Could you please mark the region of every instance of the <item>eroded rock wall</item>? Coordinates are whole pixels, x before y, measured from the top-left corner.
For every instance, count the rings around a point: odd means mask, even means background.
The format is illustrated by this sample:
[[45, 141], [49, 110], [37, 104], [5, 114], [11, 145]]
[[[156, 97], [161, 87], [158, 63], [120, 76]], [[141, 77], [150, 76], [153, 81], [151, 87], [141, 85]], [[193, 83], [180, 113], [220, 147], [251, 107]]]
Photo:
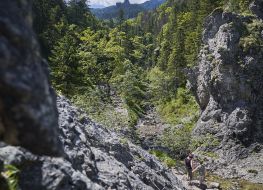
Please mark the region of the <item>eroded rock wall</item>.
[[217, 9], [208, 17], [205, 23], [205, 30], [203, 36], [203, 42], [204, 44], [199, 56], [199, 66], [195, 68], [191, 75], [190, 79], [191, 87], [194, 93], [202, 111], [201, 116], [194, 131], [194, 135], [205, 134], [207, 133], [216, 134], [219, 139], [223, 141], [227, 141], [233, 139], [240, 141], [243, 145], [248, 146], [255, 142], [262, 143], [263, 139], [262, 127], [263, 117], [263, 90], [262, 86], [263, 74], [263, 49], [262, 44], [263, 38], [262, 34], [263, 30], [263, 22], [255, 16], [242, 16], [224, 12], [220, 9]]
[[[197, 137], [211, 135], [220, 142], [219, 144], [205, 148], [202, 150], [213, 152], [218, 156], [221, 166], [213, 164], [215, 170], [220, 167], [225, 169], [228, 164], [234, 164], [238, 160], [250, 157], [253, 152], [262, 156], [262, 152], [263, 134], [263, 53], [263, 40], [262, 1], [255, 1], [250, 6], [252, 15], [247, 16], [226, 12], [221, 9], [216, 10], [205, 20], [205, 29], [203, 35], [203, 45], [199, 55], [198, 66], [189, 73], [189, 77], [190, 87], [193, 91], [201, 109], [201, 115], [193, 132], [193, 136]], [[263, 169], [260, 165], [260, 159], [255, 161], [254, 160], [247, 164], [244, 163], [236, 166], [236, 174], [231, 173], [231, 177], [236, 176], [249, 176], [249, 174], [242, 171], [242, 167], [246, 170], [253, 169], [258, 171], [259, 175], [255, 177], [252, 173], [248, 179], [257, 178], [256, 182], [262, 182]], [[228, 168], [228, 171], [232, 169]]]

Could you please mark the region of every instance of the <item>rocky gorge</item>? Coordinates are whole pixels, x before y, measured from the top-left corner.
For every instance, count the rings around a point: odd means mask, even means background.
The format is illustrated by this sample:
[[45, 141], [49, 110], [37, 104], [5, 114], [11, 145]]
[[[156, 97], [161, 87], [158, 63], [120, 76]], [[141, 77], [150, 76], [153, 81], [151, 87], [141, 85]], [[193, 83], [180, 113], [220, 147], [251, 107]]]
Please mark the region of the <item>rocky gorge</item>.
[[[49, 82], [47, 62], [41, 57], [38, 43], [32, 27], [31, 7], [29, 0], [9, 1], [0, 1], [0, 142], [0, 169], [3, 170], [3, 165], [12, 165], [18, 169], [18, 189], [25, 190], [57, 190], [136, 189], [149, 190], [153, 189], [178, 190], [186, 189], [184, 178], [179, 178], [155, 157], [123, 136], [102, 126], [91, 120], [85, 112], [71, 103], [68, 99], [61, 95], [56, 95]], [[216, 139], [217, 143], [198, 147], [195, 154], [206, 159], [208, 170], [227, 178], [242, 178], [257, 183], [263, 183], [263, 151], [262, 147], [263, 95], [262, 85], [263, 77], [263, 46], [263, 4], [261, 0], [256, 0], [250, 6], [253, 15], [240, 15], [217, 9], [206, 19], [203, 37], [203, 45], [199, 55], [198, 66], [188, 71], [189, 87], [193, 92], [201, 109], [200, 117], [193, 132], [193, 137], [205, 137], [210, 134]], [[137, 124], [145, 127], [144, 132], [152, 125], [152, 118], [157, 119], [153, 124], [156, 130], [151, 132], [151, 138], [146, 140], [145, 147], [156, 147], [152, 143], [152, 139], [157, 137], [158, 131], [163, 131], [165, 127], [156, 115], [156, 111], [150, 111], [149, 117], [142, 120]], [[213, 158], [202, 155], [202, 152], [213, 152]], [[4, 180], [1, 175], [1, 190], [6, 188]]]

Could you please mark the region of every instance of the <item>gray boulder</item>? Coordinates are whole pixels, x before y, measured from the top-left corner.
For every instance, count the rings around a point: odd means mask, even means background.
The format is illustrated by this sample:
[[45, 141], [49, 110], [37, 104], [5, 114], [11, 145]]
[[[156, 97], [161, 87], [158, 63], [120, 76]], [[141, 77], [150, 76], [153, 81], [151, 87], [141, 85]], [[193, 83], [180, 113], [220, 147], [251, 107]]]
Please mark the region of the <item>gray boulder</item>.
[[19, 189], [23, 190], [29, 189], [34, 190], [76, 190], [93, 189], [91, 190], [104, 189], [97, 184], [92, 182], [89, 178], [80, 172], [73, 169], [71, 163], [63, 158], [42, 157], [34, 155], [28, 151], [20, 147], [15, 147], [3, 144], [2, 143], [0, 150], [0, 159], [4, 160], [6, 164], [10, 164], [17, 167], [19, 170]]
[[32, 21], [30, 3], [27, 1], [16, 1], [2, 0], [0, 3], [0, 76], [0, 140], [13, 145], [20, 145], [37, 154], [54, 155], [61, 155], [61, 148], [58, 137], [58, 122], [55, 96], [53, 91], [50, 87], [47, 75], [47, 69], [46, 64], [42, 59], [39, 53], [39, 48], [31, 26]]
[[80, 110], [70, 105], [70, 103], [65, 98], [61, 97], [58, 100], [58, 107], [60, 115], [60, 138], [64, 146], [64, 150], [67, 156], [67, 158], [72, 164], [73, 168], [88, 176], [91, 180], [96, 182], [101, 185], [106, 189], [184, 189], [181, 183], [168, 168], [164, 167], [156, 158], [144, 150], [127, 140], [122, 138], [116, 133], [112, 132], [93, 122]]

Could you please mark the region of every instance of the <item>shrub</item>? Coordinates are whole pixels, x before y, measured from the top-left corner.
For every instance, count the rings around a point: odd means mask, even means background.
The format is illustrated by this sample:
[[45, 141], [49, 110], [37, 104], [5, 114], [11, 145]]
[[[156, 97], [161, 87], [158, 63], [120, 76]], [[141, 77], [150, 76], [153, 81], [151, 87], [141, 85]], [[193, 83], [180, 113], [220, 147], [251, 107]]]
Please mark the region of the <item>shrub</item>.
[[206, 151], [198, 151], [198, 154], [209, 157], [214, 159], [218, 159], [219, 157], [217, 153], [216, 152]]
[[190, 143], [191, 141], [191, 129], [187, 127], [184, 126], [180, 127], [173, 127], [166, 129], [162, 137], [162, 143], [166, 146], [171, 149], [176, 156], [180, 158], [186, 156], [188, 152]]
[[9, 190], [17, 190], [18, 188], [18, 175], [19, 171], [15, 166], [11, 165], [5, 165], [4, 168], [3, 176], [6, 178], [8, 184]]
[[164, 120], [173, 125], [166, 129], [163, 134], [161, 139], [161, 143], [166, 146], [171, 150], [179, 157], [186, 156], [191, 140], [191, 132], [196, 122], [199, 115], [199, 107], [194, 98], [189, 91], [183, 88], [178, 88], [177, 90], [176, 97], [165, 103], [158, 106], [158, 110], [163, 119]]
[[249, 5], [250, 4], [252, 0], [228, 0], [228, 2], [225, 7], [226, 11], [235, 12], [241, 14], [250, 14]]
[[263, 24], [261, 21], [254, 19], [252, 23], [247, 24], [245, 29], [246, 31], [245, 35], [242, 36], [239, 43], [240, 47], [242, 48], [244, 52], [246, 52], [251, 49], [253, 49], [260, 50], [260, 49], [263, 45], [263, 41], [261, 37], [261, 32], [263, 29]]
[[190, 149], [193, 150], [197, 149], [198, 147], [209, 148], [213, 148], [219, 146], [220, 143], [218, 139], [216, 138], [211, 134], [205, 134], [207, 135], [195, 137], [191, 139], [191, 144]]
[[158, 109], [157, 109], [164, 120], [169, 123], [175, 125], [182, 124], [192, 128], [193, 126], [196, 122], [199, 115], [199, 107], [194, 98], [189, 91], [183, 88], [178, 88], [177, 91], [176, 98], [171, 99], [171, 100], [158, 105]]
[[257, 47], [258, 43], [258, 39], [251, 34], [251, 35], [244, 37], [240, 39], [240, 45], [244, 51], [245, 52], [247, 52], [249, 49]]

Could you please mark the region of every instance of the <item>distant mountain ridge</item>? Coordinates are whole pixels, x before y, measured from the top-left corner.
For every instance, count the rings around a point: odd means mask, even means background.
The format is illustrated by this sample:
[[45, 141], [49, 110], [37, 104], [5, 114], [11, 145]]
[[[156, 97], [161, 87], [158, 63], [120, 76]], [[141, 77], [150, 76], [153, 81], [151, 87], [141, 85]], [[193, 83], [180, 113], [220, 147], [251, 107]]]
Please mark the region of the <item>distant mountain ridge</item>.
[[120, 13], [120, 10], [123, 10], [125, 19], [132, 18], [136, 17], [140, 11], [141, 12], [151, 10], [156, 8], [166, 1], [167, 0], [150, 0], [145, 2], [141, 4], [132, 4], [128, 1], [130, 0], [125, 0], [124, 3], [116, 3], [116, 5], [107, 7], [105, 8], [92, 8], [91, 10], [92, 12], [97, 18], [102, 19], [109, 19], [118, 18]]
[[91, 3], [90, 8], [95, 9], [100, 9], [105, 8], [105, 6], [100, 4], [92, 4]]

